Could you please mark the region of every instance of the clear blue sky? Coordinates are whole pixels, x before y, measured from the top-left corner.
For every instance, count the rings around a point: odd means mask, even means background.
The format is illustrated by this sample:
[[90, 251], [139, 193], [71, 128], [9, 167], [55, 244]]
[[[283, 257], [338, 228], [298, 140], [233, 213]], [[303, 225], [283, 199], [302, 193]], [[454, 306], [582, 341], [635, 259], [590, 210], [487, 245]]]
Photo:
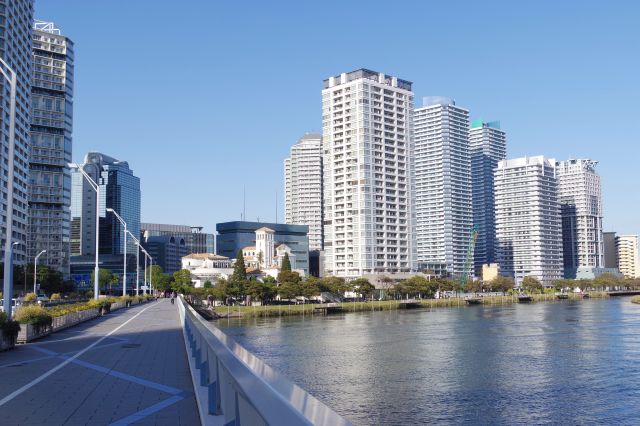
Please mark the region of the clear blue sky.
[[74, 129], [74, 159], [79, 162], [88, 150], [98, 150], [128, 161], [143, 183], [142, 221], [202, 225], [212, 232], [217, 222], [239, 219], [242, 208], [242, 186], [246, 185], [247, 219], [275, 220], [275, 197], [278, 192], [279, 218], [282, 222], [283, 161], [290, 147], [306, 131], [321, 131], [321, 90], [323, 78], [364, 67], [413, 81], [417, 101], [427, 95], [446, 95], [470, 110], [472, 119], [500, 120], [508, 135], [508, 157], [542, 154], [556, 159], [595, 158], [604, 183], [605, 228], [623, 233], [640, 233], [639, 169], [640, 143], [637, 130], [640, 96], [640, 1], [453, 1], [308, 1], [36, 0], [36, 18], [53, 21], [76, 43], [76, 85]]

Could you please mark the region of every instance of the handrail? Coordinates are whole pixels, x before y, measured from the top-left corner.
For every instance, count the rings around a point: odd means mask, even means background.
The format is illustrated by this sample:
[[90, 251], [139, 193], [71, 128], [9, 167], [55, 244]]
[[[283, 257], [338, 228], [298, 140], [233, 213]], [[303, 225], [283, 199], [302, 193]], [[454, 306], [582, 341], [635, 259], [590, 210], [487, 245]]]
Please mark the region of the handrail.
[[351, 424], [303, 389], [292, 383], [217, 328], [208, 325], [180, 295], [178, 302], [181, 320], [196, 366], [199, 370], [200, 386], [205, 386], [208, 390], [204, 404], [210, 415], [224, 418], [224, 424], [231, 422], [235, 424], [298, 425], [338, 426]]

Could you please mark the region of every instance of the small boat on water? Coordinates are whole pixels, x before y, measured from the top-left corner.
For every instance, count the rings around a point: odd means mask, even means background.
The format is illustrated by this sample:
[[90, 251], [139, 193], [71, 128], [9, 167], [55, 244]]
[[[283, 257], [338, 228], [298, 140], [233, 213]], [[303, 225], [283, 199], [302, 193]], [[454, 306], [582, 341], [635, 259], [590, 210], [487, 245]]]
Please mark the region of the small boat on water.
[[482, 304], [482, 299], [477, 297], [467, 297], [465, 300], [465, 302], [469, 305], [477, 305]]
[[528, 295], [518, 295], [518, 303], [528, 303], [533, 301], [533, 300], [532, 296]]
[[582, 296], [583, 299], [587, 298], [591, 298], [590, 297], [589, 293], [583, 293]]
[[561, 300], [565, 300], [569, 298], [568, 294], [566, 293], [558, 293], [560, 294], [556, 294], [557, 299]]

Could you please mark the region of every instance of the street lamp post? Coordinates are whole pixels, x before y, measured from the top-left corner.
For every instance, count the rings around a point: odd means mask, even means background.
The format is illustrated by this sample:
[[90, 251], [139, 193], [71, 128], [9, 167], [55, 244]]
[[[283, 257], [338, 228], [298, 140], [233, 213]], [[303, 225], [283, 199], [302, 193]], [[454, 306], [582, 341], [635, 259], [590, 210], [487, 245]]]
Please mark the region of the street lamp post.
[[94, 281], [94, 299], [99, 299], [99, 214], [100, 192], [100, 187], [77, 163], [69, 163], [67, 167], [79, 170], [96, 193], [96, 209], [95, 214], [96, 218], [95, 223], [95, 258]]
[[127, 295], [126, 291], [127, 271], [127, 224], [117, 212], [111, 208], [107, 208], [106, 211], [112, 213], [124, 227], [124, 253], [123, 276], [123, 296]]
[[37, 263], [39, 258], [42, 254], [46, 253], [46, 250], [41, 250], [36, 256], [34, 262], [34, 282], [33, 293], [37, 295]]
[[147, 291], [148, 287], [147, 282], [147, 262], [150, 257], [146, 250], [145, 249], [141, 247], [142, 250], [145, 256], [144, 269], [144, 294], [147, 295]]
[[17, 244], [13, 242], [13, 238], [14, 169], [15, 149], [15, 125], [16, 103], [16, 93], [17, 79], [16, 74], [8, 64], [0, 57], [0, 74], [9, 82], [10, 88], [10, 103], [8, 153], [6, 158], [8, 159], [7, 182], [5, 239], [4, 262], [4, 309], [10, 319], [11, 313], [11, 302], [13, 290], [13, 247]]

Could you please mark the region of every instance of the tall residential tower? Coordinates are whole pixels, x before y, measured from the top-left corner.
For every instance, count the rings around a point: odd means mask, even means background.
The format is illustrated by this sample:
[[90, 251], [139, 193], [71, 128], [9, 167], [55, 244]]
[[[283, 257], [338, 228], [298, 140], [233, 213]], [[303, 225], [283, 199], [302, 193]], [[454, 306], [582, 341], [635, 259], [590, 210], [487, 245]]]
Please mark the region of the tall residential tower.
[[639, 240], [639, 235], [622, 235], [616, 237], [616, 246], [618, 267], [621, 273], [627, 278], [640, 278], [640, 263]]
[[285, 188], [285, 223], [290, 224], [309, 225], [309, 250], [322, 250], [322, 240], [323, 236], [322, 221], [322, 136], [318, 134], [306, 134], [291, 148], [290, 157], [284, 160]]
[[65, 276], [69, 276], [69, 258], [71, 182], [70, 172], [67, 166], [72, 157], [72, 139], [74, 63], [73, 42], [63, 35], [59, 29], [52, 23], [36, 21], [32, 35], [33, 45], [33, 72], [31, 90], [31, 135], [30, 158], [29, 223], [27, 247], [29, 259], [33, 259], [41, 250], [47, 250], [39, 262], [62, 272]]
[[415, 110], [414, 119], [415, 145], [415, 199], [417, 262], [419, 269], [432, 271], [440, 275], [459, 276], [465, 273], [465, 264], [472, 227], [472, 196], [471, 163], [469, 144], [469, 114], [466, 109], [458, 107], [452, 99], [441, 97], [428, 97], [424, 99], [424, 106]]
[[325, 274], [354, 279], [365, 274], [406, 272], [412, 269], [413, 244], [411, 195], [413, 94], [410, 82], [396, 77], [365, 69], [361, 69], [325, 79], [322, 93], [324, 177]]
[[577, 160], [573, 159], [556, 163], [556, 174], [558, 181], [558, 196], [561, 208], [563, 245], [565, 276], [569, 278], [575, 278], [577, 269], [581, 267], [604, 268], [603, 218], [601, 184], [600, 178], [595, 169], [598, 162], [586, 159]]
[[500, 161], [495, 172], [495, 200], [497, 257], [501, 274], [515, 278], [517, 284], [521, 283], [524, 277], [531, 276], [548, 285], [562, 277], [562, 231], [555, 173], [555, 161], [538, 156]]
[[474, 120], [471, 125], [469, 135], [471, 159], [473, 217], [473, 223], [477, 226], [478, 232], [474, 255], [474, 262], [476, 275], [481, 271], [482, 265], [495, 263], [496, 259], [495, 248], [495, 208], [494, 185], [494, 170], [500, 161], [506, 159], [506, 133], [500, 129], [500, 122], [484, 122], [480, 120]]

